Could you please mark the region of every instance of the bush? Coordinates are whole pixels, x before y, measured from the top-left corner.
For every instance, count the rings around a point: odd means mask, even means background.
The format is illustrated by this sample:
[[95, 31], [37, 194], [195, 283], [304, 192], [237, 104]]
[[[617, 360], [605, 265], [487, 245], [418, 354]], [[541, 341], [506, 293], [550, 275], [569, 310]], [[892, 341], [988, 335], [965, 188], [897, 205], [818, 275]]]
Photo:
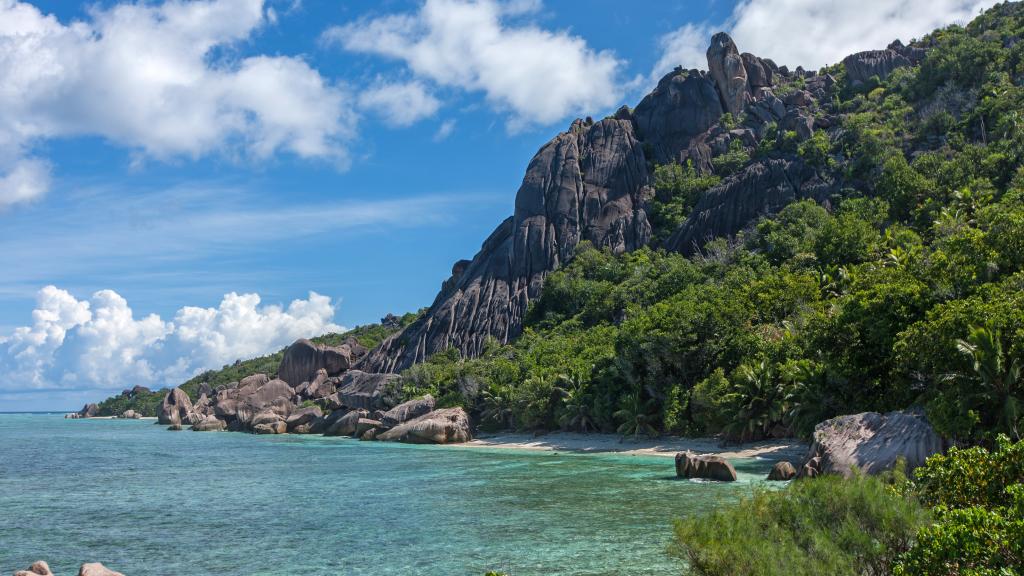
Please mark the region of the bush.
[[703, 516], [677, 521], [672, 551], [688, 561], [693, 574], [709, 576], [755, 575], [772, 576], [886, 574], [897, 557], [909, 549], [915, 533], [929, 520], [929, 514], [902, 486], [907, 480], [897, 473], [885, 478], [859, 476], [849, 479], [830, 477], [795, 481], [783, 490], [757, 488], [752, 496]]

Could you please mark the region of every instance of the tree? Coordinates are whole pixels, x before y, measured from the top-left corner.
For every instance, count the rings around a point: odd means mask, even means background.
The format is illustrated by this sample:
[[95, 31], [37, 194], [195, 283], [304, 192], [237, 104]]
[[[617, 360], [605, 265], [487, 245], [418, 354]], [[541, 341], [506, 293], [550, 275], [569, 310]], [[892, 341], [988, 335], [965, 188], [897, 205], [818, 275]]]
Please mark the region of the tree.
[[1019, 358], [1010, 359], [1004, 353], [999, 330], [988, 326], [972, 327], [968, 337], [957, 341], [957, 350], [972, 361], [973, 379], [982, 387], [968, 398], [969, 404], [983, 406], [996, 415], [996, 429], [1010, 434], [1019, 441], [1020, 437], [1020, 401], [1019, 396], [1022, 372], [1022, 365]]
[[776, 375], [772, 365], [763, 359], [755, 364], [743, 364], [734, 372], [729, 392], [723, 400], [727, 421], [725, 430], [728, 435], [741, 441], [748, 441], [768, 436], [772, 427], [782, 422], [786, 407], [786, 394], [781, 381]]
[[644, 400], [640, 389], [637, 388], [623, 396], [620, 402], [620, 408], [612, 416], [621, 423], [616, 431], [623, 436], [633, 435], [634, 440], [642, 434], [652, 437], [657, 436], [657, 430], [653, 424], [653, 403], [652, 399]]
[[587, 389], [585, 380], [578, 375], [567, 375], [563, 374], [558, 377], [557, 387], [562, 390], [562, 406], [558, 421], [561, 428], [568, 430], [574, 430], [585, 433], [595, 427], [593, 418], [591, 414], [592, 398]]

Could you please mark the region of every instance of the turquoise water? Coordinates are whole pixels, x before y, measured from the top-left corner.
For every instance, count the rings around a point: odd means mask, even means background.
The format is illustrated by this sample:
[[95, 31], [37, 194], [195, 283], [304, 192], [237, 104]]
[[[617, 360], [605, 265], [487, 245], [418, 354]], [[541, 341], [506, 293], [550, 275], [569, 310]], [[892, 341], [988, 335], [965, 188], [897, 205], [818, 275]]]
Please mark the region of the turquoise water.
[[45, 558], [58, 575], [74, 574], [82, 561], [99, 561], [130, 576], [338, 574], [343, 575], [476, 575], [499, 567], [515, 576], [680, 574], [683, 566], [666, 553], [673, 518], [694, 514], [746, 492], [764, 476], [771, 464], [758, 460], [736, 461], [741, 482], [724, 484], [675, 480], [670, 458], [572, 454], [373, 443], [309, 436], [261, 436], [233, 433], [169, 432], [149, 421], [65, 420], [60, 415], [0, 415], [0, 575]]

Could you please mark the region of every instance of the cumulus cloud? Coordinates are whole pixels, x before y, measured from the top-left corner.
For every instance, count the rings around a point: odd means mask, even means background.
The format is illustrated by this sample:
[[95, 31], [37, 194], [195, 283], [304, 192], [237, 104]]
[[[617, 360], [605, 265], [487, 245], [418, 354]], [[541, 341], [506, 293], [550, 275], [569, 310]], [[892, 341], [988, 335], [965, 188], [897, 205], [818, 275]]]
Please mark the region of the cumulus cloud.
[[837, 62], [849, 54], [866, 50], [883, 48], [896, 39], [907, 41], [949, 24], [966, 23], [982, 10], [996, 4], [995, 0], [909, 0], [898, 2], [887, 0], [862, 0], [855, 2], [839, 0], [745, 0], [737, 4], [728, 20], [719, 24], [689, 24], [665, 36], [662, 42], [663, 54], [654, 73], [664, 73], [676, 66], [706, 68], [705, 51], [713, 33], [721, 29], [729, 32], [741, 50], [772, 59], [780, 65], [797, 66], [813, 69]]
[[403, 61], [414, 75], [438, 84], [482, 93], [493, 106], [510, 114], [509, 128], [516, 129], [528, 124], [551, 124], [573, 113], [594, 113], [618, 103], [623, 91], [617, 80], [622, 63], [612, 53], [592, 50], [583, 39], [563, 31], [550, 31], [520, 20], [539, 9], [540, 3], [534, 0], [503, 2], [495, 0], [427, 0], [418, 11], [365, 19], [328, 29], [322, 36], [323, 41], [354, 52], [374, 54]]
[[308, 299], [295, 299], [288, 306], [262, 305], [259, 295], [228, 293], [216, 308], [182, 307], [169, 322], [154, 314], [136, 318], [126, 299], [112, 290], [99, 290], [88, 300], [79, 300], [68, 292], [52, 285], [38, 291], [32, 325], [18, 328], [0, 342], [0, 391], [18, 391], [76, 389], [116, 390], [138, 384], [153, 386], [174, 385], [203, 370], [218, 367], [236, 360], [275, 351], [298, 338], [345, 330], [333, 322], [336, 306], [328, 297], [310, 291]]
[[91, 8], [88, 19], [65, 24], [28, 3], [12, 0], [0, 0], [0, 137], [0, 206], [39, 197], [47, 188], [49, 172], [42, 161], [30, 159], [33, 147], [48, 139], [86, 135], [97, 136], [155, 158], [196, 157], [212, 153], [243, 154], [260, 160], [282, 151], [304, 158], [324, 159], [343, 168], [349, 160], [345, 145], [354, 137], [357, 117], [348, 103], [354, 99], [345, 88], [327, 80], [300, 58], [284, 56], [235, 57], [235, 48], [271, 22], [262, 0], [168, 0], [161, 4], [131, 3]]
[[379, 116], [388, 124], [394, 126], [408, 126], [424, 118], [434, 115], [440, 107], [440, 101], [431, 94], [423, 83], [416, 81], [405, 83], [380, 83], [362, 92], [359, 97], [359, 106], [365, 110], [373, 112]]

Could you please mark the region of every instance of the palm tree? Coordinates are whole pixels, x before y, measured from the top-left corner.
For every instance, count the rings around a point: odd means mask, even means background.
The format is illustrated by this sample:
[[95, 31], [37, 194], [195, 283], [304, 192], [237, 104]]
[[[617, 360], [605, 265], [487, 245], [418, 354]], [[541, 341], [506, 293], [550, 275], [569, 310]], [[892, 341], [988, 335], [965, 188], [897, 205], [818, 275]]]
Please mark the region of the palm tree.
[[726, 426], [726, 433], [743, 441], [766, 436], [774, 425], [781, 422], [786, 408], [785, 391], [771, 364], [764, 359], [754, 365], [744, 364], [739, 367], [734, 375], [732, 391], [723, 398], [730, 422]]
[[968, 337], [957, 341], [957, 350], [971, 360], [973, 372], [982, 389], [967, 397], [971, 402], [997, 407], [997, 426], [1002, 430], [1012, 433], [1016, 439], [1020, 439], [1019, 425], [1021, 417], [1020, 401], [1017, 395], [1021, 383], [1022, 365], [1019, 358], [1008, 359], [1003, 350], [1000, 331], [990, 326], [972, 327]]
[[620, 403], [620, 409], [613, 414], [614, 419], [623, 421], [616, 431], [624, 437], [630, 435], [636, 440], [641, 433], [652, 437], [657, 435], [657, 431], [652, 423], [655, 417], [653, 413], [653, 399], [643, 401], [640, 388], [635, 388], [632, 392], [624, 396]]
[[483, 408], [481, 412], [481, 419], [486, 422], [494, 423], [503, 429], [511, 428], [513, 411], [511, 402], [507, 395], [500, 391], [485, 390], [481, 393], [483, 404]]
[[568, 430], [576, 430], [585, 433], [594, 426], [591, 411], [592, 400], [586, 389], [586, 383], [577, 375], [563, 375], [558, 376], [558, 388], [563, 391], [561, 396], [562, 404], [562, 412], [557, 420], [561, 427]]

